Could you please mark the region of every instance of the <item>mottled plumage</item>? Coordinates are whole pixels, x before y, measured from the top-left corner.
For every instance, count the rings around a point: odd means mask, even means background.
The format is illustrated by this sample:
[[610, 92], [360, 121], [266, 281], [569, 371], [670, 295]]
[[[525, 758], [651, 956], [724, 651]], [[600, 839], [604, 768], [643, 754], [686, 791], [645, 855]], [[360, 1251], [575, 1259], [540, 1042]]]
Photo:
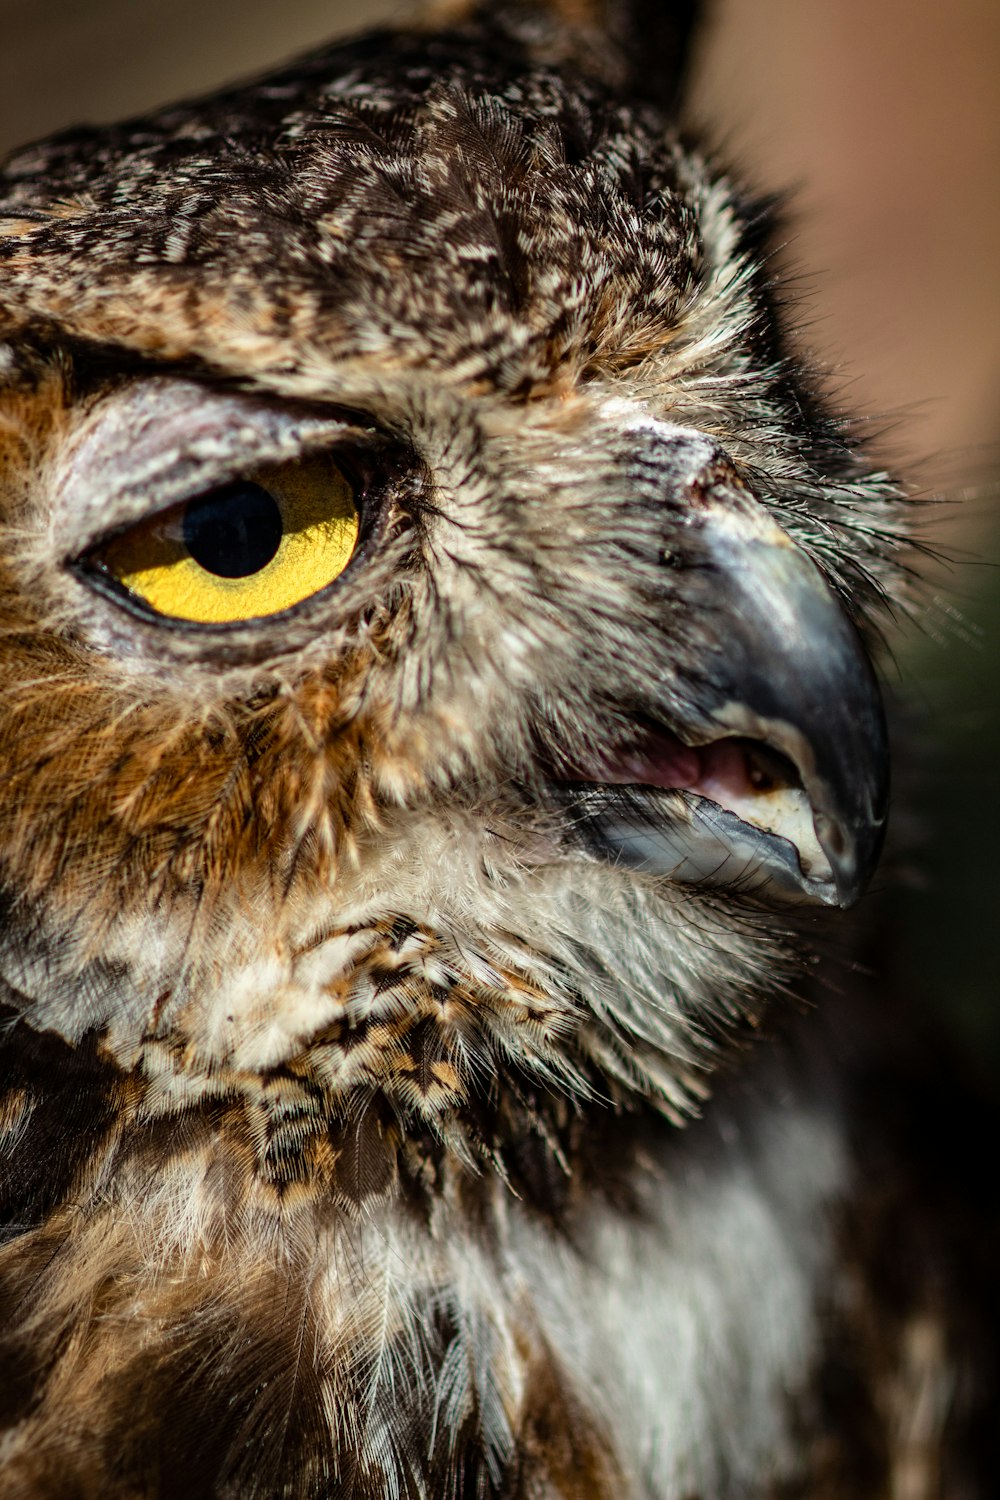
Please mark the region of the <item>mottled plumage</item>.
[[[691, 8], [566, 4], [457, 8], [319, 53], [257, 84], [109, 129], [76, 131], [13, 156], [0, 177], [0, 850], [2, 1046], [0, 1491], [6, 1496], [675, 1500], [972, 1497], [973, 1342], [950, 1291], [956, 1272], [927, 1196], [868, 1112], [885, 1076], [852, 965], [857, 925], [844, 915], [874, 864], [885, 820], [885, 732], [869, 655], [904, 588], [905, 506], [896, 483], [871, 466], [783, 336], [769, 211], [671, 126]], [[213, 624], [161, 607], [155, 548], [196, 548], [201, 500], [209, 528], [285, 476], [326, 453], [356, 497], [359, 543], [345, 571], [286, 610]], [[904, 1212], [911, 1254], [890, 1297], [879, 1267]], [[230, 600], [251, 570], [223, 561], [211, 587]], [[866, 1161], [899, 1189], [869, 1201]]]

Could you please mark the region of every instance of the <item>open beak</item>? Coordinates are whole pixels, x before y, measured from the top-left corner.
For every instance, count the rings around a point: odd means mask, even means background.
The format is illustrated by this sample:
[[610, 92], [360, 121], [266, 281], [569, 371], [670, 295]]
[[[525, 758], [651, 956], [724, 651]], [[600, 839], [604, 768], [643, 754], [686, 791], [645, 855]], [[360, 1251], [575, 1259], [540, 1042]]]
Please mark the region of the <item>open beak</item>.
[[685, 612], [697, 611], [705, 653], [683, 694], [693, 705], [689, 721], [660, 726], [656, 717], [598, 765], [575, 767], [562, 797], [593, 851], [632, 867], [682, 881], [772, 890], [793, 898], [848, 907], [859, 897], [876, 865], [885, 831], [889, 789], [887, 737], [880, 690], [863, 642], [819, 571], [729, 471], [716, 481], [691, 511], [676, 577]]

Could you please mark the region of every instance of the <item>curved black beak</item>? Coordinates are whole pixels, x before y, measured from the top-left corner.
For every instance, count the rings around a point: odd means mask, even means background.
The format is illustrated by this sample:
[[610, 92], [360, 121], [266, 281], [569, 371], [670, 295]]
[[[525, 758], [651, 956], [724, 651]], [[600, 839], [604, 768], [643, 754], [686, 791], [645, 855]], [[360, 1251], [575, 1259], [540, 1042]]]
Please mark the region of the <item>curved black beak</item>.
[[[887, 735], [880, 689], [863, 641], [820, 571], [747, 491], [728, 464], [711, 464], [693, 483], [672, 554], [671, 603], [698, 620], [697, 650], [682, 679], [682, 697], [692, 707], [684, 722], [670, 721], [669, 730], [689, 747], [699, 747], [700, 777], [680, 783], [639, 777], [629, 786], [578, 785], [572, 799], [580, 824], [601, 852], [637, 869], [689, 882], [772, 888], [784, 896], [846, 907], [858, 899], [875, 867], [884, 837], [890, 788]], [[734, 792], [711, 772], [734, 742], [752, 756], [758, 748], [778, 759], [785, 775], [776, 797], [759, 797], [750, 787]]]
[[699, 553], [701, 587], [711, 582], [714, 650], [699, 686], [700, 703], [712, 732], [744, 736], [777, 749], [793, 763], [811, 806], [816, 837], [830, 865], [838, 905], [848, 906], [858, 898], [875, 868], [884, 838], [889, 797], [889, 756], [882, 697], [873, 667], [857, 631], [816, 567], [735, 481], [699, 512], [693, 549]]

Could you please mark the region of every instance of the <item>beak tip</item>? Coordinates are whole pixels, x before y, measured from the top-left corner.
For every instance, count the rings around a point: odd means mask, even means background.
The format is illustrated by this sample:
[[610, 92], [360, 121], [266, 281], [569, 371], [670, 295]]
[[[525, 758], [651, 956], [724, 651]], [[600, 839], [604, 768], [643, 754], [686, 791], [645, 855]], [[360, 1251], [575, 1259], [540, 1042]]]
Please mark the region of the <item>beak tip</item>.
[[854, 838], [845, 837], [842, 827], [838, 829], [839, 847], [824, 838], [823, 845], [829, 861], [833, 877], [833, 887], [836, 893], [834, 904], [843, 909], [853, 907], [865, 892], [878, 864], [884, 839], [885, 817], [862, 826]]

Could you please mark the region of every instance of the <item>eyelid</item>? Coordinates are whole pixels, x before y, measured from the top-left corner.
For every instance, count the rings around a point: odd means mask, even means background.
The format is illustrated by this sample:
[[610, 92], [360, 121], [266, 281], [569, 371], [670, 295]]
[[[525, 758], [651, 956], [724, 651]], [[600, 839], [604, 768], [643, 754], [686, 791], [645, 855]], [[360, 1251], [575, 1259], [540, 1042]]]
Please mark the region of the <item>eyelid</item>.
[[359, 458], [358, 451], [344, 452], [339, 446], [327, 444], [299, 452], [284, 462], [252, 461], [236, 467], [229, 466], [217, 474], [213, 472], [207, 482], [185, 486], [178, 495], [171, 495], [164, 503], [153, 506], [147, 503], [139, 514], [113, 526], [109, 526], [89, 541], [76, 557], [68, 559], [71, 565], [82, 562], [142, 525], [169, 529], [180, 524], [179, 518], [185, 506], [241, 480], [254, 481], [272, 471], [307, 464], [313, 460], [327, 457], [343, 475], [349, 484], [362, 517], [367, 520], [368, 500], [370, 485], [369, 469]]
[[247, 395], [213, 391], [193, 382], [154, 377], [112, 392], [84, 413], [77, 428], [48, 471], [52, 507], [51, 539], [57, 555], [72, 563], [132, 526], [254, 470], [300, 459], [318, 451], [337, 450], [348, 440], [361, 449], [379, 438], [378, 430], [353, 414], [319, 411]]

